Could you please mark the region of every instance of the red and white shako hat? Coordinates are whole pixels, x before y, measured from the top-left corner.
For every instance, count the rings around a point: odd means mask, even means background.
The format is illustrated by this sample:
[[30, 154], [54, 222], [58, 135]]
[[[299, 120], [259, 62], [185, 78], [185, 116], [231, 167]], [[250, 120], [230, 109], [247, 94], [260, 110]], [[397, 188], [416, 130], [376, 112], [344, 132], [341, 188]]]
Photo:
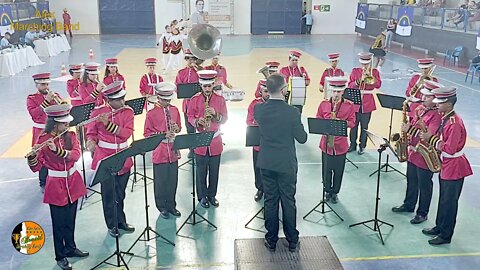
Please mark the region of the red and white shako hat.
[[47, 73], [42, 73], [34, 74], [32, 77], [35, 83], [39, 84], [42, 83], [49, 83], [51, 82], [50, 77], [51, 72], [45, 72]]
[[106, 66], [113, 66], [118, 67], [118, 59], [116, 58], [107, 58], [109, 59], [105, 59]]
[[184, 48], [184, 57], [194, 57], [194, 56], [190, 49], [186, 48], [185, 50]]
[[329, 62], [338, 61], [340, 57], [340, 53], [331, 53], [327, 55], [329, 59]]
[[425, 80], [423, 87], [420, 91], [423, 95], [434, 96], [434, 93], [432, 93], [432, 90], [443, 87], [445, 86], [437, 82], [430, 80]]
[[358, 54], [359, 60], [359, 62], [363, 64], [367, 64], [371, 62], [372, 60], [373, 54], [368, 52], [362, 52]]
[[153, 57], [148, 57], [150, 58], [146, 58], [144, 61], [145, 65], [148, 66], [156, 66], [157, 64], [157, 58]]
[[290, 58], [294, 59], [298, 59], [300, 58], [302, 54], [300, 52], [293, 50], [291, 50], [290, 53]]
[[157, 83], [154, 87], [155, 92], [158, 98], [161, 99], [171, 100], [175, 98], [176, 85], [172, 83], [168, 82], [159, 82], [161, 83]]
[[266, 65], [267, 67], [268, 65], [268, 70], [274, 72], [278, 71], [278, 67], [280, 66], [280, 63], [276, 61], [269, 61], [265, 63]]
[[261, 79], [260, 82], [260, 87], [262, 90], [267, 88], [267, 80], [265, 79]]
[[83, 64], [73, 64], [69, 65], [69, 70], [74, 73], [80, 73], [84, 71], [83, 66]]
[[346, 77], [342, 76], [339, 76], [335, 77], [331, 77], [328, 81], [330, 87], [329, 88], [330, 90], [335, 91], [341, 91], [345, 90], [348, 81]]
[[88, 74], [98, 75], [100, 72], [99, 70], [100, 64], [95, 62], [89, 62], [85, 64], [85, 72]]
[[215, 81], [217, 74], [217, 72], [213, 70], [200, 70], [202, 71], [198, 71], [197, 73], [199, 77], [199, 83], [202, 84], [213, 84]]
[[440, 87], [432, 90], [432, 92], [435, 96], [435, 98], [433, 100], [434, 103], [443, 103], [447, 101], [449, 97], [455, 97], [456, 95], [456, 88], [451, 86], [443, 86], [445, 87]]
[[109, 99], [116, 99], [124, 97], [126, 95], [126, 91], [123, 88], [123, 81], [114, 81], [113, 83], [109, 84], [102, 90], [102, 94]]
[[49, 117], [53, 118], [56, 122], [61, 122], [66, 123], [70, 122], [74, 120], [73, 116], [69, 115], [72, 107], [70, 104], [57, 104], [55, 105], [51, 105], [44, 109], [45, 114]]
[[420, 58], [422, 59], [417, 59], [418, 65], [418, 66], [420, 69], [429, 68], [433, 66], [433, 63], [434, 59], [432, 58]]

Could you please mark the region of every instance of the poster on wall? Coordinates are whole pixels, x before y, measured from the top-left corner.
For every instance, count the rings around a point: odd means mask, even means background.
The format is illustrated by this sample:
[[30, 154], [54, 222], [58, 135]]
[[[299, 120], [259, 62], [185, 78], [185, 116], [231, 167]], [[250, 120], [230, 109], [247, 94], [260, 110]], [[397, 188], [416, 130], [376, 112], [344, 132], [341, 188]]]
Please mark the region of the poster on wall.
[[232, 25], [232, 14], [231, 0], [207, 0], [203, 1], [191, 1], [191, 10], [193, 11], [190, 17], [191, 24], [202, 23], [207, 23], [220, 28], [230, 28]]
[[11, 34], [15, 33], [12, 23], [12, 14], [11, 7], [8, 5], [0, 5], [0, 36], [4, 36], [7, 31]]
[[356, 27], [363, 29], [367, 28], [366, 27], [366, 23], [368, 15], [368, 5], [364, 3], [358, 3], [357, 10], [356, 23]]
[[403, 7], [399, 7], [398, 10], [398, 15], [397, 19], [398, 23], [396, 29], [396, 34], [400, 35], [401, 36], [411, 36], [414, 8], [410, 6], [405, 6]]

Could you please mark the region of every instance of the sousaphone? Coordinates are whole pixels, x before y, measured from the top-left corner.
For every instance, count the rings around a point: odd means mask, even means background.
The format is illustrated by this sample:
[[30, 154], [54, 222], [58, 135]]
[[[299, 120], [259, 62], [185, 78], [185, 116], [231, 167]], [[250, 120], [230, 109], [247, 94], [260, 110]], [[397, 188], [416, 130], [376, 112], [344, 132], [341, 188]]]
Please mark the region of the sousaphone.
[[204, 60], [212, 58], [217, 55], [221, 52], [222, 45], [222, 41], [220, 31], [212, 25], [206, 24], [195, 24], [192, 28], [188, 34], [188, 43], [191, 51], [194, 56], [200, 59]]

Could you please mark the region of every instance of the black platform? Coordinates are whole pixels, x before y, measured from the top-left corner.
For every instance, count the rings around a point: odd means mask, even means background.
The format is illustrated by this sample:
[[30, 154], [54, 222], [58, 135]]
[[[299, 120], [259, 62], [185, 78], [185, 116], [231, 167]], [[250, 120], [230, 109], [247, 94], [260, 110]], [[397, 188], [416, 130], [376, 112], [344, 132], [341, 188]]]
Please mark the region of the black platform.
[[243, 239], [235, 239], [234, 244], [235, 269], [240, 270], [285, 270], [289, 269], [296, 270], [320, 270], [344, 270], [326, 236], [310, 236], [308, 237], [300, 237], [299, 249], [293, 253], [288, 250], [288, 243], [285, 238], [280, 238], [277, 244], [275, 252], [271, 252], [265, 247], [263, 238]]

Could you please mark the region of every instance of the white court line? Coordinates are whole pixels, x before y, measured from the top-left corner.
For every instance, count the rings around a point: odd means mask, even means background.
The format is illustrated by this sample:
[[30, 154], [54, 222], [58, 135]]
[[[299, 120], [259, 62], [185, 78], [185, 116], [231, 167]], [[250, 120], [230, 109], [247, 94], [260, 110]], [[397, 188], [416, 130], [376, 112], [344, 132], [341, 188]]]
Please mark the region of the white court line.
[[122, 48], [122, 50], [132, 48], [132, 49], [139, 48], [158, 48], [155, 46], [143, 46], [136, 44], [128, 44], [113, 42], [106, 41], [102, 41], [95, 37], [91, 36], [91, 40], [92, 39], [99, 43], [109, 44], [120, 45], [125, 46], [127, 48]]

